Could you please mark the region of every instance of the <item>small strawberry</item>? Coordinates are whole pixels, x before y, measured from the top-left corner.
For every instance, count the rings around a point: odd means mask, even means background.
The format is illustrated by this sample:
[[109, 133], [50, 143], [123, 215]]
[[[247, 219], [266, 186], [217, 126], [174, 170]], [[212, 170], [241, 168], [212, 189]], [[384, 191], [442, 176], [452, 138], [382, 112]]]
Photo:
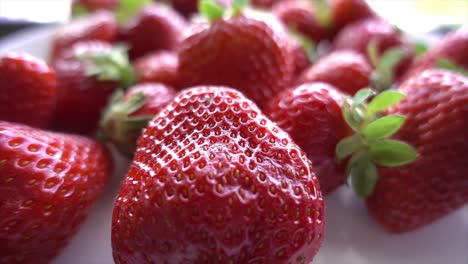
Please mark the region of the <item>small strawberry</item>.
[[379, 18], [369, 18], [352, 23], [345, 27], [336, 37], [333, 43], [332, 50], [336, 51], [337, 50], [350, 49], [362, 53], [360, 54], [368, 55], [368, 48], [371, 42], [376, 42], [378, 54], [380, 55], [393, 48], [398, 48], [402, 50], [406, 53], [406, 57], [402, 58], [394, 70], [394, 75], [397, 79], [405, 72], [411, 63], [413, 58], [412, 53], [412, 48], [409, 42], [404, 37], [399, 30], [387, 22]]
[[344, 99], [343, 94], [330, 85], [323, 83], [315, 82], [317, 83], [306, 83], [295, 88], [284, 91], [279, 94], [274, 98], [265, 112], [267, 116], [286, 132], [290, 135], [293, 140], [303, 149], [311, 161], [320, 184], [321, 190], [324, 195], [331, 192], [341, 185], [345, 181], [344, 165], [340, 165], [335, 162], [335, 150], [339, 141], [351, 134], [350, 130], [343, 118], [341, 111], [341, 106]]
[[119, 151], [128, 157], [132, 157], [136, 148], [136, 142], [142, 131], [153, 117], [159, 113], [168, 103], [172, 101], [177, 92], [172, 88], [162, 84], [152, 83], [145, 83], [131, 87], [128, 91], [124, 92], [120, 90], [116, 92], [103, 113], [101, 121], [101, 133], [105, 139], [110, 141], [116, 146]]
[[110, 43], [114, 41], [117, 35], [117, 24], [112, 14], [106, 11], [100, 11], [88, 16], [84, 17], [66, 24], [57, 31], [53, 37], [51, 46], [51, 52], [49, 58], [50, 62], [54, 63], [55, 59], [59, 57], [63, 50], [67, 49], [76, 43], [82, 41], [97, 40]]
[[[53, 66], [56, 72], [59, 87], [58, 92], [59, 93], [54, 124], [55, 128], [61, 131], [66, 131], [89, 134], [94, 132], [97, 128], [101, 112], [107, 103], [109, 97], [118, 86], [120, 81], [122, 87], [127, 87], [134, 83], [134, 74], [124, 54], [119, 50], [114, 50], [110, 44], [98, 41], [90, 41], [77, 43], [65, 51]], [[84, 61], [84, 57], [93, 59]]]
[[309, 160], [288, 135], [263, 115], [256, 105], [234, 89], [209, 86], [184, 90], [163, 110], [151, 122], [140, 138], [132, 165], [123, 183], [113, 211], [112, 238], [113, 257], [116, 263], [245, 263], [255, 261], [265, 263], [310, 263], [323, 241], [323, 222], [324, 206], [323, 199]]
[[135, 59], [151, 52], [162, 50], [174, 50], [179, 44], [186, 26], [186, 22], [183, 17], [173, 10], [165, 6], [158, 4], [154, 4], [145, 7], [131, 19], [125, 27], [126, 33], [126, 40], [130, 48], [129, 53], [131, 59]]
[[[399, 168], [383, 168], [379, 169], [380, 176], [374, 191], [367, 201], [369, 213], [375, 219], [388, 231], [394, 233], [408, 232], [431, 223], [468, 203], [468, 179], [466, 174], [468, 170], [468, 79], [464, 76], [443, 70], [428, 70], [409, 79], [400, 86], [399, 90], [407, 95], [405, 99], [390, 110], [388, 114], [406, 115], [406, 121], [400, 131], [394, 137], [410, 143], [418, 150], [420, 157], [415, 163]], [[388, 149], [381, 153], [395, 153], [395, 150]]]
[[179, 87], [178, 74], [179, 61], [176, 53], [168, 51], [162, 51], [160, 52], [151, 53], [140, 58], [133, 62], [133, 66], [136, 73], [137, 77], [139, 83], [149, 82], [153, 82], [162, 83], [174, 87]]
[[55, 75], [52, 69], [43, 61], [28, 54], [16, 54], [12, 53], [0, 57], [0, 120], [22, 123], [32, 126], [44, 128], [48, 127], [52, 117], [57, 99], [57, 84]]
[[332, 30], [335, 34], [342, 30], [346, 26], [354, 22], [368, 18], [377, 17], [376, 13], [372, 9], [367, 3], [366, 0], [331, 0], [329, 4], [330, 12], [331, 16]]
[[261, 107], [265, 107], [271, 98], [290, 84], [294, 69], [294, 58], [287, 34], [282, 24], [274, 16], [266, 14], [253, 14], [241, 9], [237, 5], [240, 1], [236, 1], [229, 13], [231, 17], [223, 17], [224, 10], [210, 1], [201, 1], [201, 10], [212, 20], [210, 25], [185, 39], [181, 45], [179, 55], [179, 74], [182, 86], [187, 87], [204, 84], [224, 85], [236, 88], [253, 100]]
[[365, 56], [352, 50], [343, 50], [339, 51], [333, 52], [322, 58], [303, 72], [299, 78], [298, 83], [315, 82], [325, 82], [334, 86], [343, 92], [353, 95], [359, 90], [370, 86], [370, 79], [372, 72], [372, 68]]
[[439, 66], [438, 64], [444, 60], [447, 60], [456, 65], [468, 71], [468, 31], [465, 29], [461, 29], [449, 34], [441, 40], [425, 54], [421, 57], [415, 61], [415, 62], [409, 69], [406, 73], [404, 79], [406, 79], [423, 71], [427, 69], [432, 68]]
[[326, 37], [326, 29], [320, 24], [315, 15], [315, 12], [312, 6], [312, 4], [301, 0], [289, 0], [285, 1], [281, 1], [273, 6], [272, 11], [279, 19], [289, 27], [293, 29], [317, 43]]
[[0, 121], [0, 263], [46, 264], [50, 262], [66, 245], [74, 235], [88, 214], [91, 207], [97, 199], [112, 171], [112, 163], [109, 155], [104, 146], [92, 140], [83, 137], [42, 131], [34, 128], [22, 125]]

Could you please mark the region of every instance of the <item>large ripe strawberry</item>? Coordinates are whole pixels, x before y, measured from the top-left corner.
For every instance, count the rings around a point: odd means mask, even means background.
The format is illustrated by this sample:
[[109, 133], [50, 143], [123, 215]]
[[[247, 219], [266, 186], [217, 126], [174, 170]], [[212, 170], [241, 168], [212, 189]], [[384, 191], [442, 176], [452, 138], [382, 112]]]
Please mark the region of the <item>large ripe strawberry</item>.
[[322, 193], [326, 194], [331, 192], [341, 185], [345, 181], [344, 165], [337, 164], [335, 160], [335, 148], [339, 141], [351, 134], [351, 131], [342, 117], [341, 107], [344, 98], [343, 94], [330, 85], [323, 83], [317, 82], [315, 83], [306, 83], [295, 88], [286, 90], [279, 94], [274, 98], [265, 112], [267, 116], [286, 132], [290, 135], [294, 142], [298, 144], [312, 162], [314, 170], [319, 181]]
[[89, 16], [67, 23], [58, 30], [53, 37], [49, 59], [53, 63], [58, 56], [66, 49], [70, 48], [74, 44], [81, 41], [96, 40], [107, 42], [113, 42], [117, 36], [117, 24], [112, 14], [106, 11], [99, 11]]
[[329, 4], [331, 18], [332, 28], [333, 33], [337, 33], [343, 29], [347, 25], [357, 21], [372, 17], [377, 17], [376, 13], [372, 9], [365, 0], [331, 0]]
[[22, 123], [32, 126], [46, 128], [51, 121], [57, 99], [57, 86], [55, 74], [51, 68], [43, 61], [27, 54], [15, 54], [11, 53], [0, 57], [0, 120]]
[[410, 67], [405, 75], [404, 79], [408, 78], [421, 72], [427, 69], [437, 67], [440, 60], [447, 60], [456, 65], [468, 71], [468, 30], [464, 29], [461, 29], [449, 34], [441, 40], [425, 54], [421, 57], [415, 61], [415, 63]]
[[260, 263], [310, 263], [323, 240], [324, 216], [324, 202], [310, 162], [300, 148], [291, 141], [289, 135], [264, 116], [255, 104], [234, 89], [208, 86], [184, 90], [153, 120], [138, 141], [138, 147], [130, 170], [122, 185], [113, 213], [112, 238], [113, 255], [116, 263], [244, 263], [256, 261]]
[[60, 134], [42, 131], [34, 128], [22, 125], [0, 121], [0, 245], [0, 263], [46, 264], [50, 262], [65, 246], [77, 231], [80, 225], [86, 217], [92, 205], [96, 201], [112, 171], [112, 163], [109, 155], [104, 146], [90, 139], [78, 136]]
[[[236, 88], [242, 92], [249, 98], [255, 101], [261, 108], [266, 106], [271, 98], [290, 84], [294, 69], [294, 58], [290, 42], [283, 26], [274, 16], [267, 14], [253, 14], [246, 11], [235, 10], [233, 17], [223, 18], [223, 10], [214, 9], [219, 11], [214, 14], [207, 14], [212, 20], [210, 25], [185, 39], [180, 46], [179, 59], [179, 74], [182, 87], [207, 84], [216, 85], [224, 85]], [[209, 1], [201, 2], [208, 5]]]
[[186, 22], [183, 17], [173, 10], [160, 4], [155, 4], [145, 7], [129, 21], [125, 28], [126, 32], [126, 40], [130, 48], [129, 53], [131, 60], [152, 52], [163, 50], [174, 50], [179, 44], [182, 38], [183, 32], [186, 26]]
[[162, 84], [154, 83], [139, 84], [129, 88], [125, 93], [119, 90], [114, 94], [112, 99], [103, 113], [100, 126], [100, 131], [104, 139], [109, 141], [115, 145], [119, 151], [128, 157], [132, 157], [136, 148], [136, 142], [142, 131], [153, 117], [159, 113], [168, 103], [172, 101], [177, 92], [171, 87]]
[[[119, 86], [118, 81], [124, 76], [129, 79], [133, 78], [132, 70], [126, 67], [128, 63], [124, 65], [120, 64], [124, 60], [118, 52], [113, 50], [110, 44], [98, 41], [78, 42], [65, 51], [61, 57], [53, 65], [56, 72], [59, 87], [58, 92], [59, 96], [55, 113], [54, 124], [55, 129], [78, 133], [93, 133], [97, 127], [101, 112], [107, 103], [109, 97], [115, 89]], [[100, 68], [90, 66], [80, 58], [96, 56], [96, 62], [102, 64]], [[126, 80], [124, 83], [132, 83], [134, 80]]]
[[371, 66], [364, 55], [352, 50], [342, 50], [333, 52], [322, 58], [303, 72], [299, 78], [298, 83], [315, 82], [325, 82], [334, 86], [343, 92], [353, 95], [359, 90], [363, 88], [369, 87], [371, 75], [373, 70]]
[[317, 43], [321, 40], [326, 37], [326, 30], [319, 22], [316, 17], [312, 4], [301, 0], [289, 0], [285, 1], [281, 1], [277, 3], [273, 6], [272, 11], [279, 19], [289, 27], [297, 31]]
[[370, 215], [380, 223], [389, 232], [398, 233], [407, 232], [424, 226], [446, 215], [460, 207], [468, 203], [468, 118], [468, 79], [464, 76], [443, 70], [428, 70], [409, 79], [400, 86], [398, 90], [406, 94], [406, 98], [400, 103], [390, 110], [391, 114], [405, 115], [407, 119], [401, 130], [396, 134], [395, 138], [411, 143], [418, 151], [420, 156], [414, 163], [400, 168], [387, 168], [379, 170], [380, 176], [373, 194], [367, 201]]
[[177, 54], [173, 52], [167, 51], [162, 51], [160, 52], [151, 53], [142, 57], [135, 61], [134, 60], [133, 66], [135, 70], [137, 77], [139, 83], [152, 82], [162, 83], [174, 87], [179, 87], [178, 77], [178, 72], [179, 62]]
[[398, 48], [402, 50], [406, 53], [406, 56], [400, 60], [394, 71], [394, 75], [397, 79], [407, 70], [413, 59], [412, 51], [412, 47], [408, 41], [404, 37], [400, 31], [386, 21], [380, 18], [367, 18], [369, 19], [359, 20], [346, 26], [336, 37], [333, 42], [332, 48], [334, 51], [338, 50], [349, 49], [354, 50], [361, 53], [361, 54], [368, 55], [368, 47], [371, 42], [375, 42], [377, 46], [377, 50], [379, 55], [383, 54], [387, 51], [393, 48]]

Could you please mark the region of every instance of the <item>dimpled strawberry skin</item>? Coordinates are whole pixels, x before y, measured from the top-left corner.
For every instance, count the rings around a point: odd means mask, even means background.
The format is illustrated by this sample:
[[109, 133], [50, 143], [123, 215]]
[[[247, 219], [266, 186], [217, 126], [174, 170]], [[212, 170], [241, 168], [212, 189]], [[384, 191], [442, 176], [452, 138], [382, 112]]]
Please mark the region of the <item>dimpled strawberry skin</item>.
[[109, 154], [103, 146], [92, 140], [83, 137], [45, 132], [21, 125], [0, 121], [0, 263], [4, 264], [19, 263], [48, 263], [67, 244], [87, 215], [90, 208], [101, 192], [112, 170]]
[[114, 261], [121, 263], [308, 263], [316, 253], [323, 238], [324, 204], [315, 175], [305, 154], [291, 141], [288, 135], [263, 116], [256, 106], [239, 92], [229, 88], [217, 87], [198, 87], [183, 91], [151, 122], [138, 142], [138, 147], [130, 170], [122, 185], [113, 213], [112, 240]]
[[389, 231], [395, 233], [407, 232], [428, 224], [468, 203], [468, 136], [468, 78], [450, 72], [441, 70], [430, 70], [415, 76], [402, 84], [399, 90], [407, 94], [406, 98], [390, 112], [407, 116], [404, 126], [395, 137], [409, 143], [418, 150], [420, 157], [413, 163], [402, 168], [384, 169], [379, 170], [380, 177], [373, 195], [367, 201], [370, 214]]
[[335, 161], [335, 152], [336, 146], [340, 140], [351, 134], [350, 130], [343, 118], [341, 111], [341, 104], [345, 96], [335, 88], [329, 84], [316, 82], [317, 83], [306, 83], [295, 88], [284, 91], [277, 96], [270, 104], [266, 111], [267, 116], [292, 137], [292, 138], [305, 152], [313, 164], [314, 170], [320, 183], [321, 190], [324, 195], [330, 193], [342, 184], [345, 180], [344, 171], [344, 164], [337, 164]]

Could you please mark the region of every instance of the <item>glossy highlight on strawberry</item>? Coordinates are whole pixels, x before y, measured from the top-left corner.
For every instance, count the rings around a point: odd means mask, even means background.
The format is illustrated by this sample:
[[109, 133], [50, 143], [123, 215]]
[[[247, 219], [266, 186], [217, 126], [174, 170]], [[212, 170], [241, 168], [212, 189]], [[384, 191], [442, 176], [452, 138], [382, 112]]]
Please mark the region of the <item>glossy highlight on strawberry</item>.
[[122, 186], [113, 211], [112, 239], [113, 255], [116, 263], [243, 263], [254, 261], [261, 263], [307, 263], [313, 259], [323, 239], [323, 229], [324, 205], [320, 190], [310, 162], [298, 146], [293, 143], [288, 135], [264, 116], [256, 106], [239, 92], [231, 88], [209, 86], [192, 88], [183, 91], [158, 115], [152, 120], [140, 138], [132, 165]]

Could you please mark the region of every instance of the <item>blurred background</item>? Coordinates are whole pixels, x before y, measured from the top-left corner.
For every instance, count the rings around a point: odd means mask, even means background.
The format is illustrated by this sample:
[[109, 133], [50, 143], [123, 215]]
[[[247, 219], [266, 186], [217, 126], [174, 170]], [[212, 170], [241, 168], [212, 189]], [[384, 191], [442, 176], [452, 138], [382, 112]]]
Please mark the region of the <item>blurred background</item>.
[[[436, 29], [442, 27], [442, 29], [456, 25], [468, 25], [468, 0], [368, 0], [369, 4], [380, 14], [405, 31], [415, 34], [425, 33]], [[0, 0], [0, 37], [4, 36], [19, 29], [33, 25], [37, 23], [60, 23], [65, 21], [69, 18], [70, 12], [71, 0]]]

